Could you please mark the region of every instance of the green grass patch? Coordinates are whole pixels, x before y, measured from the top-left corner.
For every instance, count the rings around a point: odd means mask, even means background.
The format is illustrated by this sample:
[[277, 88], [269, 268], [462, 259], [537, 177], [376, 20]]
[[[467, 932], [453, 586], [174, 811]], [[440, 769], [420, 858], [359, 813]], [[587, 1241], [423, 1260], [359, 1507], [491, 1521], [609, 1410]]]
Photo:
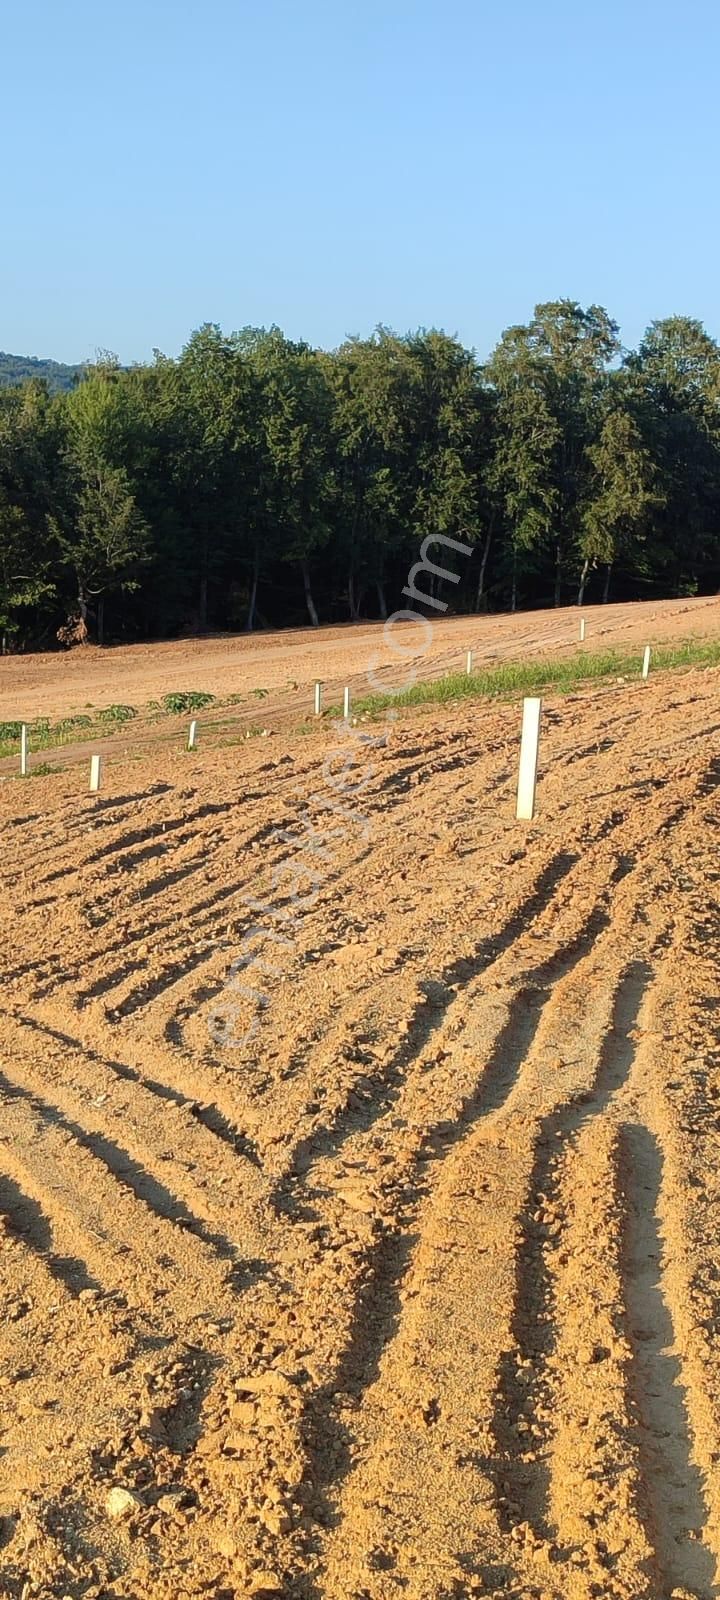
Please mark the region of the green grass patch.
[[216, 698], [213, 694], [197, 691], [189, 691], [185, 692], [174, 692], [163, 695], [162, 704], [167, 713], [181, 713], [200, 710], [214, 703]]
[[124, 704], [113, 704], [100, 710], [99, 715], [101, 721], [122, 724], [134, 719], [138, 714], [136, 708], [130, 705]]
[[[507, 662], [469, 674], [456, 672], [432, 681], [419, 682], [397, 694], [376, 694], [355, 700], [351, 706], [351, 717], [380, 718], [388, 709], [455, 702], [471, 699], [501, 700], [551, 691], [561, 694], [570, 693], [588, 683], [640, 679], [642, 671], [642, 650], [632, 653], [616, 651], [584, 652], [555, 660], [542, 658], [521, 662]], [[714, 666], [720, 664], [720, 640], [703, 641], [689, 640], [679, 645], [653, 648], [650, 672], [696, 666]], [[341, 718], [341, 706], [333, 706], [328, 715]]]
[[84, 714], [78, 714], [63, 719], [55, 724], [55, 731], [61, 734], [72, 734], [92, 727], [92, 718]]

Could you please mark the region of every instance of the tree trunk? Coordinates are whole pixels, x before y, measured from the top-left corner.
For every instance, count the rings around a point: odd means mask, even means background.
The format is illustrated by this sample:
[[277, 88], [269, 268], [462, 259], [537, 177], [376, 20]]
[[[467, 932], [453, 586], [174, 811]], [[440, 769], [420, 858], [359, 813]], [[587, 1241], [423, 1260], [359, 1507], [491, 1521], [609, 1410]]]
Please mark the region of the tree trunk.
[[104, 595], [98, 596], [97, 611], [97, 636], [98, 644], [102, 647], [104, 644]]
[[253, 570], [251, 588], [248, 611], [245, 627], [245, 632], [252, 632], [254, 627], [259, 577], [260, 558], [259, 551], [259, 547], [256, 543], [254, 553]]
[[348, 595], [349, 609], [351, 621], [355, 622], [359, 620], [360, 612], [360, 604], [361, 594], [356, 590], [355, 583], [355, 575], [351, 568], [348, 578]]
[[311, 589], [309, 568], [307, 562], [303, 560], [302, 565], [302, 570], [305, 598], [312, 626], [315, 627], [319, 626], [319, 619], [313, 598]]
[[482, 608], [484, 597], [484, 585], [486, 569], [491, 545], [492, 535], [492, 530], [489, 530], [484, 545], [481, 559], [476, 598], [476, 605], [475, 609], [478, 611]]
[[589, 558], [585, 558], [581, 573], [577, 599], [577, 605], [581, 606], [583, 603], [590, 563]]
[[381, 579], [377, 579], [375, 585], [378, 597], [380, 619], [385, 621], [388, 615], [387, 606], [383, 582]]
[[561, 606], [562, 590], [562, 552], [560, 540], [557, 540], [555, 550], [555, 579], [554, 602], [555, 607]]
[[606, 567], [605, 579], [602, 597], [602, 603], [607, 604], [609, 597], [610, 586], [612, 570], [612, 563], [608, 563]]
[[517, 601], [517, 551], [513, 550], [512, 580], [511, 599], [511, 612], [515, 614]]
[[207, 630], [208, 614], [208, 581], [207, 572], [203, 571], [200, 578], [199, 597], [199, 629], [203, 632]]

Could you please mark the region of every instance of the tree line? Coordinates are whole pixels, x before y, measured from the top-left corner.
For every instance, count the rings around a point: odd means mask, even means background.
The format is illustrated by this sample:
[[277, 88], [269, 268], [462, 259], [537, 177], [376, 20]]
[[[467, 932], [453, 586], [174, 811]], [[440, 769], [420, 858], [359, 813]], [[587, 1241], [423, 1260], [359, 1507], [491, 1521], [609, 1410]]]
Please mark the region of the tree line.
[[177, 360], [156, 353], [152, 363], [125, 368], [102, 353], [69, 392], [53, 393], [37, 378], [0, 390], [0, 630], [4, 651], [85, 640], [133, 640], [199, 631], [379, 617], [394, 609], [419, 545], [427, 535], [472, 544], [473, 560], [460, 562], [441, 544], [443, 564], [459, 572], [452, 605], [470, 611], [717, 591], [720, 586], [720, 348], [698, 321], [680, 316], [654, 321], [635, 351], [622, 350], [617, 325], [603, 308], [564, 300], [538, 305], [529, 323], [508, 329], [485, 364], [455, 338], [433, 329], [400, 336], [385, 328], [328, 352], [289, 339], [277, 328], [226, 334], [212, 324], [195, 332]]

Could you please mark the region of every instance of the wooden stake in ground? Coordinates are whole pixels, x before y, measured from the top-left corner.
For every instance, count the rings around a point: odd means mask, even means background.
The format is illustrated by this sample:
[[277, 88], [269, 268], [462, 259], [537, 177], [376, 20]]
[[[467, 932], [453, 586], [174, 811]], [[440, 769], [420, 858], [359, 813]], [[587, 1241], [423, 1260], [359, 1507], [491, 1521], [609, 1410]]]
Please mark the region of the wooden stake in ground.
[[524, 698], [516, 814], [517, 820], [532, 820], [534, 815], [539, 747], [540, 725], [542, 706], [542, 699], [534, 698]]
[[584, 617], [580, 619], [579, 630], [579, 636], [580, 642], [584, 642], [586, 634], [586, 620]]
[[28, 769], [28, 732], [26, 724], [22, 724], [21, 728], [20, 747], [20, 772], [22, 776], [26, 776]]
[[473, 668], [473, 651], [468, 649], [466, 659], [466, 674], [471, 675]]
[[91, 758], [90, 781], [90, 792], [99, 792], [101, 784], [102, 759], [100, 755], [93, 755]]
[[191, 750], [195, 749], [197, 745], [197, 733], [198, 725], [196, 719], [192, 719], [190, 723], [187, 748]]
[[348, 721], [350, 714], [350, 692], [349, 687], [345, 687], [343, 698], [343, 718]]
[[642, 672], [642, 679], [647, 680], [649, 673], [651, 654], [651, 648], [649, 645], [645, 647], [643, 659]]
[[321, 714], [322, 704], [322, 690], [323, 686], [321, 681], [316, 681], [314, 687], [314, 712], [315, 716], [319, 716]]

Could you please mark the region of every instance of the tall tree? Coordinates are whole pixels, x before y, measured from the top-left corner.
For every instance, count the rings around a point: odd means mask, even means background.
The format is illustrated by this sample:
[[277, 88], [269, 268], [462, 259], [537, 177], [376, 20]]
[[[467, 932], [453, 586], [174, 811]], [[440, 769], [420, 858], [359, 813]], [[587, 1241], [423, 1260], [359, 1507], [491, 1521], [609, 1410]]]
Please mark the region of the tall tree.
[[246, 338], [244, 352], [260, 385], [262, 447], [264, 458], [262, 518], [272, 527], [284, 559], [300, 568], [308, 613], [313, 627], [319, 622], [312, 589], [310, 560], [326, 545], [332, 533], [332, 511], [337, 491], [330, 440], [332, 398], [323, 359], [306, 344], [289, 342], [277, 328]]
[[80, 636], [86, 636], [90, 614], [96, 617], [98, 643], [104, 643], [104, 602], [108, 591], [131, 592], [139, 583], [138, 572], [149, 556], [149, 530], [137, 505], [128, 469], [123, 462], [132, 459], [136, 421], [130, 406], [130, 391], [113, 358], [104, 357], [77, 389], [63, 399], [66, 434], [63, 489], [58, 496], [58, 508], [52, 520], [58, 547], [75, 578]]
[[605, 416], [598, 438], [587, 447], [592, 474], [588, 498], [583, 511], [581, 546], [583, 561], [578, 591], [578, 605], [583, 603], [589, 572], [602, 562], [605, 566], [606, 580], [603, 597], [607, 601], [611, 571], [619, 556], [638, 574], [647, 572], [646, 539], [651, 517], [664, 503], [658, 484], [658, 474], [650, 452], [644, 445], [640, 429], [630, 412], [621, 405], [612, 405]]
[[57, 432], [44, 384], [35, 380], [21, 389], [8, 389], [0, 393], [0, 628], [3, 654], [20, 629], [20, 613], [39, 606], [53, 595], [56, 587], [50, 521], [57, 470]]
[[701, 577], [720, 573], [717, 532], [720, 521], [720, 348], [698, 321], [682, 316], [652, 322], [636, 353], [627, 357], [626, 368], [630, 390], [634, 394], [644, 430], [645, 444], [653, 456], [662, 490], [662, 508], [654, 520], [655, 534], [654, 563], [662, 582], [670, 582], [676, 594], [695, 593]]
[[[538, 454], [533, 464], [527, 444], [524, 453], [525, 471], [546, 485], [542, 497], [542, 528], [538, 522], [536, 538], [552, 542], [554, 604], [560, 605], [568, 571], [581, 565], [583, 514], [588, 485], [588, 447], [597, 432], [610, 364], [620, 351], [617, 326], [602, 307], [594, 305], [585, 310], [572, 300], [539, 304], [529, 325], [508, 329], [494, 353], [489, 370], [501, 397], [527, 388], [535, 392], [533, 400], [515, 400], [520, 416], [543, 417], [542, 427], [523, 425], [520, 438], [536, 442]], [[552, 460], [547, 458], [552, 435]]]
[[415, 421], [414, 395], [417, 373], [407, 342], [381, 326], [369, 340], [350, 339], [326, 362], [333, 398], [332, 425], [336, 459], [338, 552], [343, 571], [351, 618], [358, 617], [362, 595], [369, 585], [375, 589], [381, 616], [387, 615], [386, 580], [389, 566], [400, 551], [410, 547], [410, 530], [413, 513]]

